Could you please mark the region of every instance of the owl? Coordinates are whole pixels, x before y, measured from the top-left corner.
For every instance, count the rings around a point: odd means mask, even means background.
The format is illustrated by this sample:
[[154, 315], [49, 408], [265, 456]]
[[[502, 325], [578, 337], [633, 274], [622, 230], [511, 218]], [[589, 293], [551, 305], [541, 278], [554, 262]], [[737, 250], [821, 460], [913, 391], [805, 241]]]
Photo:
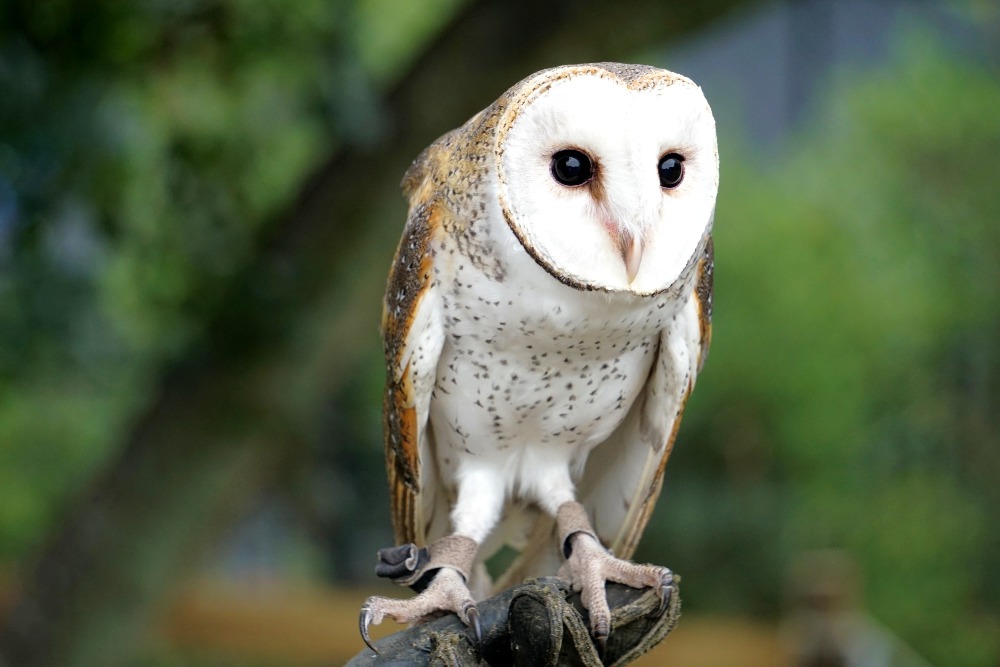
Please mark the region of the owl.
[[[419, 592], [409, 600], [370, 596], [362, 606], [359, 630], [370, 647], [368, 628], [387, 617], [409, 623], [430, 614], [452, 611], [481, 637], [476, 600], [529, 577], [558, 573], [580, 591], [595, 641], [604, 643], [611, 629], [605, 582], [657, 588], [665, 605], [673, 576], [666, 567], [629, 562], [653, 509], [685, 404], [707, 353], [711, 331], [713, 259], [712, 229], [719, 174], [715, 120], [700, 87], [681, 75], [648, 66], [600, 63], [557, 67], [528, 76], [463, 125], [439, 138], [414, 161], [402, 183], [411, 208], [388, 279], [382, 325], [387, 374], [384, 408], [385, 446], [396, 546], [379, 551], [378, 573]], [[517, 554], [507, 568], [491, 578], [484, 562], [505, 546]]]

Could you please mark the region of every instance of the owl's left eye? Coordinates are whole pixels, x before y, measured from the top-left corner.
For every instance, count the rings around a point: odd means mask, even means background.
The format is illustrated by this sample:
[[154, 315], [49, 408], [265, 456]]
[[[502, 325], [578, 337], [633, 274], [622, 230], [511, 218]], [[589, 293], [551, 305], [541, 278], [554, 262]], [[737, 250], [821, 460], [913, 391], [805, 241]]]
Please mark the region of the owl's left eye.
[[658, 164], [659, 179], [662, 187], [670, 189], [678, 186], [683, 179], [684, 173], [684, 157], [676, 153], [669, 153], [661, 158]]
[[565, 186], [576, 186], [584, 184], [592, 178], [594, 173], [592, 160], [584, 153], [574, 149], [565, 149], [557, 152], [553, 155], [551, 165], [551, 172], [556, 181]]

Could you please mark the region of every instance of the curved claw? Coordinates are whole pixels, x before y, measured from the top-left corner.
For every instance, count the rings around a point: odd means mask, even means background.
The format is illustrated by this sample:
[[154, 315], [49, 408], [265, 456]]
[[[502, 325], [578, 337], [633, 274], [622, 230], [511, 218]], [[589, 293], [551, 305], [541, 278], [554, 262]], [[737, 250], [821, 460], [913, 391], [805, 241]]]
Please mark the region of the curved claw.
[[465, 610], [465, 614], [474, 631], [476, 643], [476, 649], [481, 650], [483, 641], [482, 636], [482, 630], [479, 612], [477, 608], [473, 605], [469, 605]]
[[667, 607], [670, 603], [670, 596], [673, 595], [674, 589], [674, 575], [669, 573], [660, 580], [660, 607], [657, 611], [658, 616], [662, 616], [667, 611]]
[[594, 630], [593, 634], [595, 643], [599, 657], [603, 663], [607, 651], [608, 633], [607, 628], [599, 628]]
[[670, 603], [670, 597], [673, 593], [673, 587], [669, 584], [663, 584], [660, 588], [660, 608], [656, 610], [657, 616], [662, 616], [667, 611], [667, 607]]
[[372, 620], [372, 613], [369, 605], [366, 601], [362, 606], [359, 618], [359, 627], [360, 633], [365, 643], [374, 653], [378, 654], [379, 652], [372, 642], [368, 630], [370, 624]]

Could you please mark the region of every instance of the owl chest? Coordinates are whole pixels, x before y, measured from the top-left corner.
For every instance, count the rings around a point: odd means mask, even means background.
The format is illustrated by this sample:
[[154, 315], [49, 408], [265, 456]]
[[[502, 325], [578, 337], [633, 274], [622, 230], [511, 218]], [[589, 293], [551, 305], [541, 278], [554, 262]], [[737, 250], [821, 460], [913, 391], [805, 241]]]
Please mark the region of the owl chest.
[[620, 424], [644, 386], [657, 351], [660, 332], [672, 313], [666, 298], [638, 303], [611, 303], [605, 295], [571, 290], [561, 285], [551, 292], [526, 287], [504, 290], [494, 282], [473, 290], [454, 290], [443, 300], [446, 340], [438, 366], [431, 415], [440, 450], [508, 460], [527, 447], [543, 446], [563, 449], [570, 460], [598, 445]]

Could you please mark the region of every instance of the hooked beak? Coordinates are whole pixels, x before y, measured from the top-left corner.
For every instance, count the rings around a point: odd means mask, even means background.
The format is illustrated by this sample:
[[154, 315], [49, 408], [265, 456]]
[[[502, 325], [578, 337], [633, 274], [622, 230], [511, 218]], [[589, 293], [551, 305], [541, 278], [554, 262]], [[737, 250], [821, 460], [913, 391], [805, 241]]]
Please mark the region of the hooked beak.
[[639, 271], [642, 259], [643, 251], [643, 243], [642, 239], [634, 236], [623, 231], [618, 241], [619, 249], [624, 263], [629, 285], [633, 282]]

